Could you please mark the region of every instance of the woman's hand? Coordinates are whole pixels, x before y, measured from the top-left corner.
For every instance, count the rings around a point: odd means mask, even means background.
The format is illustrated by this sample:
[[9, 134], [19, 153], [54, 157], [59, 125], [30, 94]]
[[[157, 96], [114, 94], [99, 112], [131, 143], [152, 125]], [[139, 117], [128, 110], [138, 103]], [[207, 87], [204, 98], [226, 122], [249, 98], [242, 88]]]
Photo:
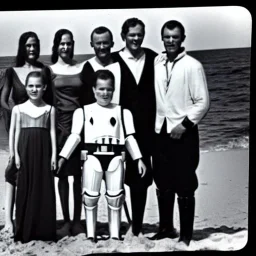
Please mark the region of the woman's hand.
[[11, 164], [14, 160], [15, 159], [14, 154], [10, 154], [8, 161], [8, 164]]
[[51, 171], [53, 171], [57, 169], [57, 164], [56, 157], [54, 156], [52, 156], [51, 161]]
[[58, 162], [58, 165], [57, 174], [59, 174], [63, 167], [66, 161], [66, 159], [62, 157], [61, 156]]
[[147, 168], [143, 161], [141, 160], [143, 159], [138, 159], [138, 171], [141, 176], [142, 179], [144, 176], [145, 176]]
[[17, 169], [20, 169], [20, 158], [19, 154], [16, 154], [15, 157], [15, 164]]
[[7, 168], [5, 169], [13, 168], [11, 167], [15, 164], [15, 160], [14, 155], [11, 155], [11, 153], [8, 160]]

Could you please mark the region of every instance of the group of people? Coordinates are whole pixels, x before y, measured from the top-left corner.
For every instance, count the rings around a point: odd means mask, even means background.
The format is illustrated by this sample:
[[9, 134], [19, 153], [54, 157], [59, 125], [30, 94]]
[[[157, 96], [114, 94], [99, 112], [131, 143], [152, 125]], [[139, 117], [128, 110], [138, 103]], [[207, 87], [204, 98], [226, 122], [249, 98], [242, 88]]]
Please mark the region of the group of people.
[[[56, 32], [53, 42], [51, 59], [52, 65], [46, 66], [39, 62], [40, 44], [38, 37], [34, 32], [25, 32], [20, 38], [15, 67], [7, 68], [1, 95], [1, 105], [5, 112], [5, 122], [9, 137], [10, 158], [5, 172], [6, 182], [5, 205], [5, 227], [1, 232], [14, 232], [14, 239], [24, 242], [36, 239], [41, 240], [56, 240], [56, 234], [62, 236], [86, 233], [88, 239], [96, 242], [97, 205], [100, 195], [101, 181], [105, 180], [109, 220], [109, 231], [111, 239], [120, 239], [121, 210], [125, 200], [124, 184], [128, 184], [130, 191], [132, 218], [131, 228], [133, 235], [138, 236], [143, 231], [142, 227], [148, 188], [154, 180], [157, 190], [160, 223], [158, 232], [149, 239], [156, 240], [179, 237], [179, 241], [189, 245], [192, 238], [195, 206], [194, 193], [198, 186], [196, 171], [199, 160], [199, 138], [197, 125], [209, 110], [209, 97], [204, 70], [201, 63], [187, 54], [182, 44], [185, 39], [185, 29], [179, 21], [173, 20], [168, 21], [162, 26], [161, 35], [165, 51], [159, 54], [150, 49], [142, 47], [145, 31], [145, 24], [139, 18], [130, 18], [124, 22], [121, 31], [121, 37], [125, 44], [124, 48], [116, 52], [111, 52], [114, 42], [112, 32], [104, 26], [95, 28], [91, 34], [91, 45], [96, 55], [87, 61], [77, 63], [74, 59], [74, 40], [72, 32], [66, 29], [61, 29]], [[54, 184], [54, 176], [58, 177], [58, 192], [61, 204], [64, 222], [62, 227], [56, 231], [56, 208]], [[177, 193], [180, 217], [180, 233], [173, 226], [173, 212], [175, 199]], [[69, 176], [73, 176], [74, 215], [71, 222], [69, 208]], [[82, 204], [85, 210], [86, 231], [80, 221]], [[12, 221], [14, 202], [16, 207], [15, 216], [15, 229]]]

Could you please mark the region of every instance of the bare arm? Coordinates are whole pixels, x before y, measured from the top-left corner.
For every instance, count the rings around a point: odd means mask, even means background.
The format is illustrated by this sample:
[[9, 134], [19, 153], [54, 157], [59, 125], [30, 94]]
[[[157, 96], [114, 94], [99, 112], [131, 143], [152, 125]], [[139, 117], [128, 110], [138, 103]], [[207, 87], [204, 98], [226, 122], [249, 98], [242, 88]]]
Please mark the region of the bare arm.
[[11, 117], [11, 121], [9, 133], [9, 146], [10, 158], [14, 157], [15, 153], [14, 146], [15, 136], [16, 122], [17, 114], [16, 107], [14, 107], [12, 113]]
[[5, 109], [10, 110], [9, 104], [8, 103], [11, 90], [12, 84], [12, 76], [11, 69], [7, 69], [6, 71], [4, 84], [2, 89], [1, 98], [1, 106]]
[[20, 132], [20, 113], [17, 106], [16, 105], [13, 109], [13, 113], [14, 113], [16, 117], [15, 120], [15, 127], [14, 132], [15, 130], [14, 139], [14, 147], [15, 159], [15, 163], [18, 170], [20, 167], [20, 157], [18, 151], [18, 147]]
[[57, 161], [56, 163], [57, 155], [56, 140], [56, 136], [55, 119], [55, 108], [53, 107], [51, 108], [50, 119], [50, 129], [51, 145], [52, 149], [51, 164], [51, 170], [55, 170], [57, 167]]

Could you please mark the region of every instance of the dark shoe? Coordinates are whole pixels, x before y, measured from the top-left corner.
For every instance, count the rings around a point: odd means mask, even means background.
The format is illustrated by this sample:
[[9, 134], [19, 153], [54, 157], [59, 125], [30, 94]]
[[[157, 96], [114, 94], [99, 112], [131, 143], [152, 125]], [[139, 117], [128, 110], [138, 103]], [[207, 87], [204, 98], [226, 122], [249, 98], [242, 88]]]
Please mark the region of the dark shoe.
[[179, 242], [183, 242], [188, 246], [189, 246], [191, 239], [192, 238], [180, 237], [179, 240]]
[[159, 214], [159, 220], [160, 224], [159, 225], [159, 229], [158, 233], [151, 238], [151, 240], [159, 240], [165, 238], [174, 238], [178, 237], [177, 231], [176, 230], [173, 225], [173, 212], [175, 200], [175, 193], [171, 190], [167, 190], [163, 191], [158, 189], [156, 189], [157, 198], [158, 202]]
[[71, 234], [70, 232], [71, 224], [70, 222], [66, 222], [60, 229], [57, 229], [56, 234], [59, 239], [64, 237], [66, 236], [70, 236]]
[[177, 233], [176, 229], [172, 228], [174, 229], [170, 230], [163, 229], [156, 234], [152, 237], [148, 238], [151, 240], [160, 240], [165, 238], [169, 238], [173, 239], [178, 237], [178, 233]]
[[97, 243], [97, 238], [95, 237], [88, 237], [87, 240], [91, 241], [93, 243]]
[[113, 240], [118, 240], [119, 241], [124, 240], [120, 238], [122, 237], [111, 237], [113, 238], [109, 238]]
[[148, 187], [146, 187], [143, 185], [139, 186], [131, 186], [130, 188], [132, 216], [132, 221], [131, 223], [132, 227], [132, 231], [135, 236], [138, 236], [140, 232], [142, 232], [143, 217], [144, 217], [145, 208], [147, 197], [147, 191]]
[[179, 242], [182, 241], [188, 246], [192, 238], [193, 230], [194, 219], [195, 205], [195, 200], [194, 196], [189, 196], [191, 197], [179, 197], [178, 200], [179, 207], [180, 221], [180, 235]]
[[140, 230], [136, 229], [137, 228], [132, 227], [132, 232], [134, 236], [139, 236]]
[[72, 224], [71, 231], [71, 235], [74, 236], [79, 235], [77, 234], [85, 233], [85, 229], [80, 222], [75, 222]]

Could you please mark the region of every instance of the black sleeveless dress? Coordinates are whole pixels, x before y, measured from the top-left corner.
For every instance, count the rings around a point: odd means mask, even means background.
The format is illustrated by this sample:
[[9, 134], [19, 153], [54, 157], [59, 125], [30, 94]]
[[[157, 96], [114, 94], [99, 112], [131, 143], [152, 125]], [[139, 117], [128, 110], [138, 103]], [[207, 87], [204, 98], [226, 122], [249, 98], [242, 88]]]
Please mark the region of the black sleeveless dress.
[[[81, 79], [81, 73], [68, 75], [56, 74], [51, 70], [52, 74], [52, 81], [55, 92], [56, 102], [56, 106], [57, 128], [56, 130], [57, 134], [58, 154], [61, 151], [68, 137], [71, 133], [72, 123], [73, 114], [76, 109], [84, 105], [83, 100], [84, 93], [84, 84]], [[81, 144], [79, 144], [70, 157], [59, 174], [54, 174], [60, 178], [63, 178], [68, 176], [72, 176], [81, 175], [80, 153], [81, 149]]]
[[20, 111], [21, 121], [21, 128], [18, 146], [19, 153], [21, 161], [21, 166], [19, 170], [18, 178], [16, 204], [16, 224], [14, 240], [16, 241], [27, 242], [34, 240], [54, 241], [56, 238], [56, 205], [55, 198], [54, 177], [51, 168], [51, 142], [49, 124], [50, 126], [50, 111], [48, 111], [36, 118], [30, 116]]

